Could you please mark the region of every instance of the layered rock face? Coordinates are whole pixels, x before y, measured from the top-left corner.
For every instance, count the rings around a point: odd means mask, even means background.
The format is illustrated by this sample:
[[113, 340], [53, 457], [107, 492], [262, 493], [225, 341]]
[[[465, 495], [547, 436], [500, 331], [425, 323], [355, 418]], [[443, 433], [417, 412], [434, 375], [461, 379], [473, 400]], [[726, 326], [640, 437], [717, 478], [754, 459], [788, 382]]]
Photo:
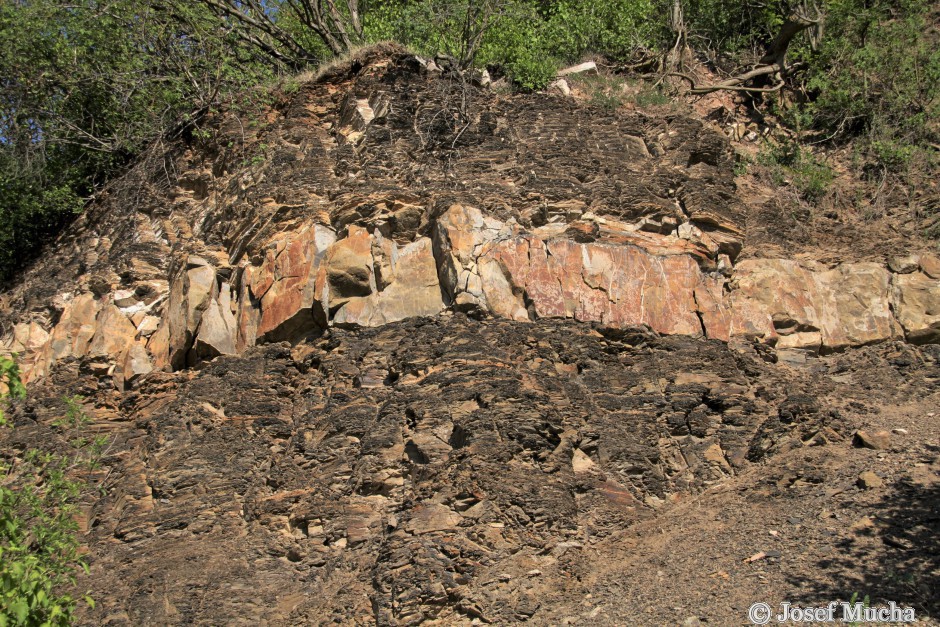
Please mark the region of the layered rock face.
[[[556, 623], [583, 612], [582, 624], [655, 624], [648, 619], [613, 620], [582, 605], [592, 574], [625, 529], [782, 451], [849, 442], [852, 431], [848, 417], [820, 397], [838, 394], [857, 409], [850, 384], [833, 391], [833, 381], [768, 364], [755, 353], [681, 335], [660, 337], [646, 329], [615, 330], [569, 321], [477, 320], [458, 314], [412, 319], [373, 328], [331, 329], [323, 338], [291, 348], [287, 343], [266, 344], [176, 373], [156, 372], [142, 378], [132, 394], [100, 389], [95, 395], [95, 428], [110, 434], [111, 443], [101, 471], [109, 490], [82, 515], [92, 575], [79, 583], [95, 597], [98, 607], [84, 616], [86, 624], [354, 624], [375, 625]], [[43, 438], [54, 443], [67, 436], [41, 426], [62, 413], [62, 393], [95, 391], [100, 378], [74, 361], [58, 366], [47, 385], [37, 385], [7, 444], [20, 450]], [[928, 393], [927, 378], [937, 374], [937, 364], [894, 344], [857, 362], [819, 359], [821, 371], [870, 380], [872, 368], [894, 373], [885, 358], [909, 364], [892, 382], [899, 391], [910, 381], [918, 394]], [[622, 592], [612, 592], [610, 612], [621, 606]]]
[[[849, 446], [858, 417], [891, 403], [933, 398], [940, 384], [940, 260], [929, 254], [828, 264], [763, 256], [747, 247], [746, 209], [736, 192], [728, 140], [703, 122], [680, 115], [661, 117], [600, 111], [551, 94], [500, 96], [474, 88], [412, 55], [392, 53], [350, 63], [257, 111], [223, 113], [117, 181], [15, 288], [1, 295], [2, 350], [18, 354], [30, 395], [11, 412], [17, 429], [2, 431], [4, 462], [37, 445], [68, 452], [71, 434], [55, 426], [66, 396], [83, 396], [96, 433], [111, 438], [94, 477], [101, 490], [81, 508], [82, 540], [88, 547], [95, 610], [81, 610], [87, 624], [515, 624], [679, 624], [623, 603], [627, 590], [596, 579], [600, 562], [632, 550], [621, 533], [759, 468], [773, 456]], [[803, 498], [796, 485], [819, 482], [815, 468], [804, 476], [787, 472], [758, 486], [762, 499]]]
[[164, 156], [179, 174], [171, 181], [127, 181], [138, 186], [91, 210], [58, 254], [41, 262], [19, 289], [7, 295], [8, 327], [3, 350], [19, 354], [28, 381], [45, 376], [56, 362], [69, 357], [91, 360], [122, 389], [153, 370], [178, 370], [221, 355], [239, 354], [254, 344], [313, 336], [332, 326], [370, 327], [451, 310], [518, 320], [565, 318], [617, 327], [644, 325], [661, 334], [766, 342], [785, 348], [828, 351], [898, 338], [920, 343], [940, 340], [940, 286], [936, 257], [925, 255], [894, 264], [860, 263], [830, 267], [780, 259], [739, 259], [744, 233], [725, 138], [691, 118], [662, 119], [586, 112], [568, 99], [548, 96], [499, 98], [473, 90], [458, 104], [461, 84], [408, 55], [394, 55], [306, 86], [274, 110], [260, 114], [249, 137], [232, 113], [213, 121], [221, 151], [193, 143]]

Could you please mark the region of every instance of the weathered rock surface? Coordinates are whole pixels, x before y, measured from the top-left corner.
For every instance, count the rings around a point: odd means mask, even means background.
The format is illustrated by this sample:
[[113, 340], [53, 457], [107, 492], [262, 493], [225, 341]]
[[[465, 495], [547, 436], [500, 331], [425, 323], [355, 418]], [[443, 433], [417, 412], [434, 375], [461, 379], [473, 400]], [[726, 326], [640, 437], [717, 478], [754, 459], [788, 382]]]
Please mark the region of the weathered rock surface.
[[893, 276], [883, 267], [876, 264], [843, 264], [832, 269], [810, 268], [793, 261], [783, 260], [746, 260], [736, 264], [731, 294], [732, 334], [757, 337], [775, 341], [780, 348], [826, 349], [830, 350], [862, 345], [900, 337], [900, 330], [891, 310], [890, 282]]
[[[335, 242], [335, 235], [332, 230], [321, 225], [311, 225], [294, 234], [289, 234], [277, 238], [267, 246], [263, 263], [259, 267], [247, 266], [243, 270], [250, 278], [250, 294], [242, 294], [242, 307], [260, 310], [260, 319], [252, 333], [243, 332], [246, 345], [251, 345], [257, 337], [273, 340], [288, 338], [299, 329], [314, 327], [318, 313], [322, 321], [324, 315], [313, 308], [316, 303], [315, 283], [319, 266], [328, 248]], [[243, 317], [252, 318], [247, 311]]]
[[[106, 359], [120, 371], [132, 346], [144, 341], [152, 368], [180, 369], [217, 356], [239, 354], [256, 343], [312, 337], [333, 325], [369, 327], [454, 309], [516, 320], [564, 318], [616, 327], [644, 325], [659, 333], [730, 340], [756, 338], [783, 348], [830, 351], [903, 337], [918, 343], [940, 341], [936, 257], [924, 255], [893, 259], [890, 270], [875, 262], [821, 266], [781, 259], [750, 259], [736, 263], [743, 237], [726, 139], [691, 119], [653, 120], [640, 116], [602, 115], [583, 125], [578, 104], [544, 95], [521, 106], [477, 95], [478, 116], [456, 130], [438, 126], [409, 89], [423, 91], [449, 86], [405, 54], [371, 66], [360, 73], [306, 86], [264, 130], [265, 141], [273, 142], [271, 160], [239, 174], [211, 165], [195, 146], [179, 159], [177, 187], [150, 200], [169, 208], [128, 214], [108, 205], [93, 211], [73, 236], [77, 249], [95, 249], [92, 267], [62, 261], [62, 281], [49, 286], [36, 271], [12, 298], [22, 310], [2, 342], [7, 352], [20, 352], [27, 379], [42, 377], [56, 361], [69, 357]], [[436, 155], [420, 174], [403, 168], [418, 146]], [[135, 233], [133, 237], [100, 237], [107, 228]], [[233, 121], [223, 117], [216, 122], [224, 134]], [[410, 180], [408, 195], [394, 188]], [[402, 83], [390, 91], [388, 78]]]
[[[337, 103], [327, 96], [339, 87], [329, 82], [308, 85], [263, 134], [277, 144], [271, 164], [240, 174], [210, 174], [195, 151], [188, 154], [172, 199], [169, 212], [98, 216], [98, 230], [123, 219], [134, 238], [90, 237], [98, 271], [85, 269], [49, 303], [36, 298], [45, 287], [20, 289], [21, 309], [37, 312], [17, 320], [1, 346], [22, 354], [27, 378], [42, 377], [56, 360], [93, 355], [121, 367], [131, 346], [144, 341], [153, 368], [178, 369], [221, 355], [237, 354], [256, 343], [311, 337], [332, 325], [374, 326], [451, 309], [518, 320], [566, 318], [616, 327], [644, 325], [657, 332], [728, 340], [756, 338], [784, 348], [832, 351], [905, 336], [913, 342], [938, 341], [936, 260], [928, 254], [890, 261], [895, 273], [878, 264], [809, 265], [781, 259], [750, 259], [734, 264], [743, 239], [725, 139], [689, 119], [662, 122], [618, 116], [581, 125], [576, 103], [548, 98], [550, 106], [521, 100], [508, 107], [480, 96], [481, 115], [449, 140], [462, 157], [454, 162], [439, 142], [452, 131], [433, 126], [406, 89], [388, 90], [384, 76], [426, 91], [435, 81], [403, 55], [347, 79], [347, 95]], [[461, 181], [447, 201], [425, 193], [405, 195], [389, 187], [416, 175], [401, 169], [414, 143], [440, 152], [441, 169], [422, 172], [423, 188], [434, 189], [448, 179]], [[109, 332], [95, 334], [100, 322]]]
[[[680, 113], [665, 117], [591, 109], [572, 97], [541, 95], [498, 96], [450, 79], [435, 63], [395, 52], [372, 63], [352, 63], [298, 89], [248, 124], [229, 112], [205, 121], [218, 137], [211, 146], [192, 138], [175, 143], [152, 170], [137, 168], [84, 216], [0, 303], [3, 352], [17, 352], [31, 395], [12, 411], [18, 428], [2, 432], [4, 463], [36, 443], [68, 449], [66, 434], [50, 426], [62, 413], [62, 396], [82, 395], [97, 431], [112, 438], [102, 462], [103, 493], [82, 506], [82, 524], [97, 608], [82, 615], [88, 624], [495, 624], [532, 623], [677, 624], [656, 614], [630, 615], [633, 590], [596, 579], [601, 557], [634, 551], [622, 534], [649, 522], [658, 538], [669, 525], [654, 516], [688, 500], [695, 509], [712, 491], [775, 458], [818, 451], [821, 469], [837, 444], [848, 451], [862, 420], [901, 401], [938, 394], [940, 267], [928, 253], [820, 264], [744, 247], [753, 225], [736, 191], [729, 143], [717, 129]], [[740, 498], [796, 498], [830, 491], [815, 466], [805, 479], [785, 471]], [[595, 592], [608, 606], [582, 606]]]
[[940, 279], [932, 278], [926, 273], [918, 272], [896, 276], [894, 280], [894, 307], [898, 320], [903, 328], [908, 340], [914, 343], [940, 343]]
[[[663, 338], [640, 328], [605, 334], [575, 321], [476, 321], [458, 314], [434, 319], [412, 319], [372, 329], [337, 329], [293, 351], [284, 343], [250, 349], [241, 357], [222, 356], [198, 371], [147, 374], [119, 407], [95, 410], [108, 419], [113, 450], [106, 459], [112, 490], [89, 511], [92, 576], [86, 580], [99, 604], [87, 621], [109, 619], [116, 624], [184, 624], [210, 615], [213, 622], [320, 623], [326, 618], [347, 624], [405, 625], [434, 620], [459, 624], [480, 616], [493, 623], [512, 623], [524, 598], [558, 588], [591, 554], [590, 547], [653, 515], [657, 508], [745, 470], [751, 462], [816, 441], [823, 434], [848, 441], [854, 429], [811, 395], [825, 389], [815, 376], [801, 378], [720, 343], [679, 336]], [[38, 386], [12, 437], [23, 442], [44, 433], [38, 426], [61, 410], [61, 381], [86, 390], [98, 388], [101, 403], [111, 394], [90, 374], [59, 364], [52, 378]], [[543, 573], [535, 586], [524, 583], [533, 568]], [[551, 623], [551, 604], [533, 614]], [[491, 581], [507, 573], [509, 585], [493, 588]], [[252, 594], [230, 594], [233, 585]]]

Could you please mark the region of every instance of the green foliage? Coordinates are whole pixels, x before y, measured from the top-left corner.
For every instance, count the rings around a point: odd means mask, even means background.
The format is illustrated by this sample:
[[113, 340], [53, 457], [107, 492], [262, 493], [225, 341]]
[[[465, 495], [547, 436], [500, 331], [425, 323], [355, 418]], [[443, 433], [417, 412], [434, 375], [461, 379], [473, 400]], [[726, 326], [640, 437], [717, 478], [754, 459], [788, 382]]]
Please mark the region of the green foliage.
[[635, 95], [634, 100], [638, 106], [642, 107], [663, 106], [668, 104], [672, 101], [670, 97], [657, 87], [653, 87], [646, 83], [642, 83], [640, 89]]
[[749, 166], [751, 162], [750, 158], [745, 154], [739, 153], [735, 153], [733, 169], [735, 176], [743, 176], [747, 174], [749, 170]]
[[146, 146], [175, 125], [193, 119], [230, 89], [242, 89], [270, 75], [268, 67], [250, 54], [198, 5], [187, 5], [174, 13], [165, 3], [130, 0], [63, 2], [59, 0], [32, 0], [28, 2], [0, 2], [0, 148], [0, 282], [6, 281], [79, 211], [99, 187], [128, 164]]
[[655, 18], [657, 3], [652, 0], [568, 0], [545, 2], [528, 0], [421, 0], [417, 2], [384, 3], [370, 11], [365, 18], [365, 33], [369, 42], [394, 39], [424, 54], [444, 53], [458, 58], [465, 49], [467, 15], [477, 16], [477, 22], [471, 33], [482, 30], [479, 46], [472, 60], [476, 66], [499, 66], [521, 89], [541, 89], [551, 81], [559, 64], [577, 61], [587, 53], [599, 53], [615, 60], [628, 60], [633, 52], [649, 46], [661, 33], [665, 24]]
[[650, 47], [665, 36], [666, 24], [663, 18], [662, 3], [652, 0], [563, 0], [542, 3], [544, 16], [545, 46], [565, 61], [574, 61], [589, 53], [597, 53], [616, 61], [629, 61], [636, 52]]
[[[864, 597], [860, 599], [860, 595], [857, 591], [853, 592], [849, 600], [849, 604], [854, 606], [856, 603], [861, 602], [864, 608], [866, 609], [870, 607], [870, 596], [866, 594]], [[848, 624], [851, 627], [859, 627], [860, 623], [854, 621]]]
[[[790, 46], [788, 60], [805, 68], [793, 77], [789, 87], [799, 95], [794, 99], [777, 99], [778, 111], [794, 131], [813, 131], [828, 141], [862, 140], [858, 145], [867, 160], [881, 170], [907, 175], [912, 165], [929, 161], [929, 168], [936, 167], [936, 151], [928, 147], [940, 143], [940, 41], [935, 3], [930, 0], [824, 0], [820, 4], [824, 18], [824, 35], [814, 48], [806, 35], [798, 36]], [[789, 1], [765, 2], [726, 0], [689, 0], [683, 3], [692, 46], [736, 59], [740, 65], [757, 59], [797, 4]]]
[[827, 5], [826, 37], [817, 55], [807, 57], [811, 63], [806, 85], [813, 98], [804, 108], [813, 116], [815, 125], [838, 137], [862, 136], [867, 143], [867, 155], [889, 170], [904, 172], [919, 148], [940, 142], [940, 37], [937, 30], [936, 15], [930, 15], [933, 3], [928, 0], [831, 0]]
[[834, 179], [834, 172], [830, 166], [816, 157], [812, 152], [795, 142], [789, 141], [776, 144], [766, 144], [758, 155], [757, 162], [766, 167], [774, 184], [778, 186], [790, 184], [794, 186], [802, 198], [811, 203], [816, 203], [825, 195]]
[[66, 412], [64, 417], [53, 422], [52, 425], [61, 428], [70, 428], [75, 429], [86, 426], [91, 421], [81, 404], [82, 398], [78, 395], [64, 398], [66, 406]]
[[[74, 518], [76, 504], [86, 485], [70, 477], [76, 467], [92, 468], [88, 461], [97, 463], [107, 442], [107, 437], [98, 435], [91, 442], [81, 437], [72, 440], [73, 454], [64, 456], [33, 449], [27, 451], [16, 466], [8, 468], [0, 464], [0, 626], [63, 626], [71, 624], [78, 600], [62, 589], [76, 584], [76, 571], [88, 568], [80, 554], [80, 545], [77, 536], [78, 526]], [[15, 361], [0, 356], [0, 380], [5, 386], [4, 397], [21, 398], [26, 394]], [[90, 422], [77, 397], [66, 399], [66, 417], [58, 426], [75, 432]], [[94, 608], [94, 601], [85, 594], [83, 601]]]
[[[0, 356], [0, 391], [0, 402], [9, 399], [19, 399], [24, 397], [26, 393], [25, 387], [21, 381], [19, 367], [14, 358]], [[0, 427], [6, 426], [7, 423], [5, 413], [0, 408]]]
[[543, 88], [553, 79], [559, 63], [557, 52], [552, 50], [544, 31], [540, 27], [539, 18], [533, 7], [521, 3], [514, 12], [508, 13], [495, 22], [490, 33], [486, 37], [481, 48], [480, 61], [484, 64], [501, 66], [515, 83], [523, 89], [532, 90]]
[[0, 485], [0, 561], [3, 565], [0, 571], [0, 625], [69, 625], [77, 602], [70, 594], [58, 592], [60, 587], [75, 584], [75, 567], [86, 567], [79, 554], [79, 544], [75, 534], [77, 526], [72, 516], [75, 502], [80, 492], [79, 484], [66, 478], [67, 462], [53, 455], [34, 452], [16, 474], [17, 486]]
[[745, 53], [762, 52], [764, 48], [773, 38], [791, 10], [791, 3], [784, 1], [767, 2], [752, 0], [689, 0], [683, 3], [684, 15], [691, 45], [698, 49], [711, 51], [716, 54], [738, 57]]

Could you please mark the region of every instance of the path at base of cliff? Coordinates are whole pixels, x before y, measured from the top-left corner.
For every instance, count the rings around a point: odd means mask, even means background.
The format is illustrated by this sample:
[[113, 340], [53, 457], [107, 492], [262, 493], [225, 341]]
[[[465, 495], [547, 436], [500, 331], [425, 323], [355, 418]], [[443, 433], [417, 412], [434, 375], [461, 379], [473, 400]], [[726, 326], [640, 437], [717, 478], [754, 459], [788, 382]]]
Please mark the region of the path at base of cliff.
[[501, 95], [447, 75], [427, 60], [387, 49], [340, 67], [257, 110], [219, 112], [199, 132], [155, 149], [66, 233], [0, 301], [1, 347], [20, 356], [30, 395], [13, 410], [15, 428], [2, 434], [3, 457], [14, 466], [29, 448], [70, 449], [56, 421], [65, 413], [65, 397], [82, 396], [90, 431], [110, 438], [99, 468], [87, 477], [102, 490], [84, 503], [79, 517], [91, 572], [77, 581], [97, 602], [79, 611], [82, 624], [638, 625], [747, 624], [750, 604], [819, 606], [853, 597], [913, 607], [925, 624], [939, 624], [940, 566], [940, 262], [927, 242], [846, 215], [838, 229], [798, 220], [780, 191], [738, 184], [731, 143], [719, 130], [689, 112], [609, 112], [559, 94]]

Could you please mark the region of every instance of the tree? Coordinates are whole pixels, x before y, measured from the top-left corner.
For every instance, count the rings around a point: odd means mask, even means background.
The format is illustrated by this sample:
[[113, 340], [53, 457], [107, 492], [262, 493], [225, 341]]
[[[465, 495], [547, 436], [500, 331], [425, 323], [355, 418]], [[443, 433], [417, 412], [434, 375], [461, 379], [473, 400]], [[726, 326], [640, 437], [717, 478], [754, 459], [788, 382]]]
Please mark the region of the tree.
[[[787, 64], [787, 52], [795, 36], [808, 29], [814, 28], [821, 32], [824, 16], [816, 4], [810, 9], [804, 3], [791, 9], [767, 48], [759, 63], [747, 70], [718, 83], [705, 86], [696, 86], [695, 80], [687, 74], [679, 72], [668, 73], [685, 79], [691, 83], [690, 94], [700, 95], [722, 90], [730, 90], [750, 92], [774, 92], [784, 87], [787, 77], [795, 68]], [[755, 86], [752, 82], [769, 76], [774, 77], [774, 83], [770, 86]], [[680, 8], [673, 10], [673, 14], [682, 15], [680, 0], [675, 0], [675, 6]], [[684, 26], [680, 38], [684, 39]], [[804, 67], [803, 63], [795, 67]], [[814, 45], [819, 41], [815, 38]]]
[[[326, 55], [317, 43], [325, 46], [329, 54], [341, 55], [364, 42], [362, 20], [358, 0], [346, 0], [341, 5], [335, 0], [198, 0], [207, 8], [227, 24], [241, 41], [258, 49], [278, 62], [286, 64], [296, 69], [322, 61]], [[177, 0], [175, 5], [179, 11], [188, 4]], [[311, 32], [320, 41], [310, 41]]]
[[203, 6], [191, 5], [172, 10], [165, 2], [142, 3], [129, 0], [67, 2], [63, 0], [0, 1], [0, 282], [11, 279], [14, 272], [91, 200], [103, 184], [133, 161], [142, 148], [158, 140], [167, 129], [198, 118], [226, 93], [246, 88], [271, 74], [270, 64], [226, 30]]

